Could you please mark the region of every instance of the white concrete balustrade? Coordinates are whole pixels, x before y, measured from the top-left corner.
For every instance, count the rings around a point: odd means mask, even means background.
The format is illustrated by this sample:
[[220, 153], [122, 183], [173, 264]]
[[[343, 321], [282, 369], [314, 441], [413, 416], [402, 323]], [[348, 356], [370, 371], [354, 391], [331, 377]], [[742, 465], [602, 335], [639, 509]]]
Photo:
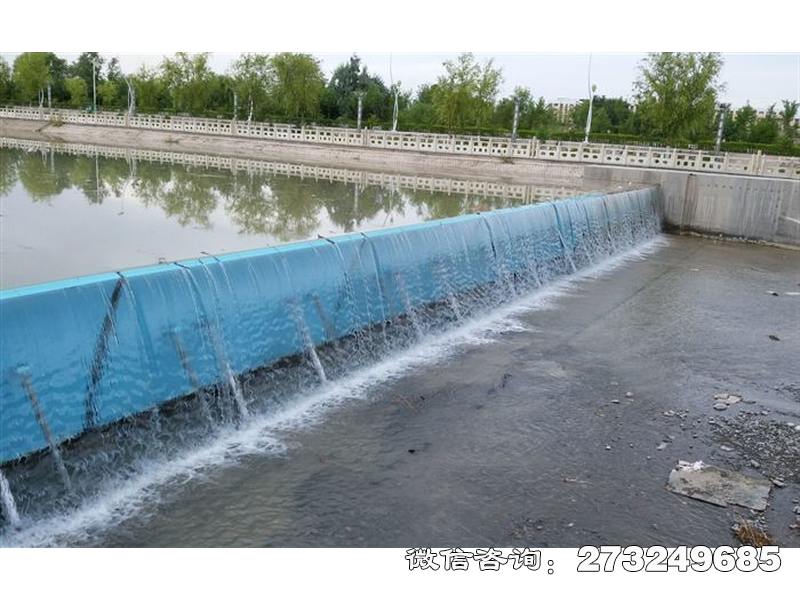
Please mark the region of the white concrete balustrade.
[[737, 153], [717, 153], [683, 149], [541, 140], [534, 138], [513, 140], [502, 137], [467, 136], [412, 132], [393, 132], [376, 130], [309, 126], [301, 127], [293, 125], [158, 115], [130, 115], [115, 113], [88, 113], [72, 110], [51, 110], [32, 107], [0, 107], [0, 118], [58, 121], [68, 123], [180, 132], [209, 135], [237, 136], [268, 140], [364, 147], [473, 156], [487, 156], [627, 166], [777, 177], [800, 179], [800, 158]]

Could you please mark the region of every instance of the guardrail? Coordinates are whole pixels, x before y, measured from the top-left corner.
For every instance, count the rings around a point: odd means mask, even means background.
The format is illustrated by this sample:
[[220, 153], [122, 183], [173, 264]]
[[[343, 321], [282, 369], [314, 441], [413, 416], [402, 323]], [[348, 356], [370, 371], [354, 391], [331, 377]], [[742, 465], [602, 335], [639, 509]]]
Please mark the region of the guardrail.
[[577, 163], [672, 169], [702, 172], [723, 173], [800, 179], [800, 158], [736, 153], [715, 153], [695, 150], [540, 140], [536, 138], [516, 139], [497, 137], [467, 136], [414, 132], [398, 132], [362, 129], [308, 126], [159, 115], [129, 115], [125, 113], [89, 113], [73, 110], [52, 110], [29, 107], [0, 107], [0, 118], [61, 121], [67, 123], [121, 127], [211, 135], [221, 135], [270, 140], [412, 151], [445, 154], [531, 159]]

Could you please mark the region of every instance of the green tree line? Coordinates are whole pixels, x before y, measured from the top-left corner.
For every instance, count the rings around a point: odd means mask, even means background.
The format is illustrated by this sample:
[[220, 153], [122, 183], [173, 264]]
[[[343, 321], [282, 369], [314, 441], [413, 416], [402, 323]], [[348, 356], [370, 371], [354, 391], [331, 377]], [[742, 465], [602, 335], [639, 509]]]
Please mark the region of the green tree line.
[[[519, 114], [519, 135], [556, 139], [582, 139], [590, 101], [579, 102], [566, 120], [560, 120], [544, 99], [528, 88], [518, 87], [508, 97], [499, 95], [504, 75], [492, 60], [481, 62], [468, 52], [443, 63], [443, 73], [433, 82], [420, 86], [416, 91], [402, 89], [401, 82], [389, 87], [379, 75], [371, 73], [356, 54], [335, 69], [327, 79], [317, 58], [304, 53], [242, 54], [222, 75], [211, 68], [208, 53], [191, 54], [182, 52], [164, 58], [156, 68], [141, 67], [138, 71], [124, 75], [116, 58], [107, 60], [95, 52], [83, 52], [72, 64], [53, 53], [29, 52], [18, 55], [11, 66], [0, 57], [0, 104], [19, 104], [92, 109], [93, 103], [93, 74], [98, 110], [118, 111], [127, 109], [129, 88], [134, 89], [136, 112], [176, 114], [261, 121], [353, 126], [356, 121], [359, 96], [362, 102], [364, 126], [390, 128], [396, 99], [399, 129], [437, 132], [506, 135], [511, 131], [516, 108]], [[750, 104], [732, 111], [720, 111], [720, 98], [726, 87], [720, 78], [723, 61], [718, 53], [652, 53], [640, 64], [639, 75], [633, 86], [631, 100], [601, 96], [593, 98], [592, 141], [712, 146], [722, 117], [725, 147], [732, 150], [760, 149], [798, 154], [798, 102], [784, 100], [769, 107], [761, 117]]]

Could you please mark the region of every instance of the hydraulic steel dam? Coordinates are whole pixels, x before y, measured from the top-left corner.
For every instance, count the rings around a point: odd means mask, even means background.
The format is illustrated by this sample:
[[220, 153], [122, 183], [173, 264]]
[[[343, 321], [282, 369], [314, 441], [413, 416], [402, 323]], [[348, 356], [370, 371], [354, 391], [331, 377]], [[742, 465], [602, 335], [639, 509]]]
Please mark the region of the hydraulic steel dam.
[[[428, 530], [432, 544], [570, 540], [571, 517], [537, 518], [520, 493], [536, 489], [542, 512], [552, 515], [565, 511], [558, 485], [537, 478], [555, 476], [580, 490], [593, 478], [564, 447], [566, 438], [598, 474], [607, 467], [641, 481], [644, 467], [615, 453], [621, 446], [649, 461], [657, 452], [640, 428], [677, 411], [660, 394], [683, 377], [688, 389], [667, 394], [670, 401], [696, 410], [714, 390], [747, 387], [773, 410], [798, 389], [796, 352], [800, 267], [796, 250], [730, 244], [663, 235], [665, 210], [671, 210], [669, 184], [642, 181], [618, 191], [575, 193], [564, 198], [307, 240], [7, 288], [0, 291], [2, 390], [0, 397], [0, 544], [66, 544], [395, 545], [420, 541]], [[757, 339], [767, 350], [752, 362], [773, 376], [768, 384], [749, 371], [742, 382], [720, 370], [691, 332], [730, 320], [730, 309], [719, 314], [704, 295], [731, 292], [727, 278], [708, 277], [704, 294], [687, 286], [685, 276], [718, 268], [725, 252], [779, 289], [776, 305], [739, 327], [760, 327], [771, 318], [773, 330], [739, 336], [740, 349]], [[632, 540], [664, 539], [652, 515], [626, 531], [608, 481], [620, 479], [609, 475], [595, 494], [578, 494], [581, 502], [602, 503], [598, 538], [621, 531]], [[482, 526], [464, 532], [457, 517], [443, 512], [449, 502]], [[697, 534], [710, 535], [719, 522], [699, 508], [689, 520], [706, 519]], [[629, 435], [610, 427], [606, 415], [624, 409]], [[719, 362], [734, 365], [747, 359], [713, 343]], [[390, 401], [368, 403], [356, 414], [347, 400], [376, 394]], [[674, 522], [677, 508], [659, 497], [653, 506]], [[473, 514], [483, 497], [497, 502], [485, 518]], [[147, 515], [160, 494], [172, 513]], [[693, 441], [703, 416], [680, 426]], [[183, 484], [197, 488], [184, 504], [179, 497]], [[337, 406], [346, 421], [320, 418]], [[409, 528], [411, 510], [430, 511]], [[661, 433], [670, 449], [682, 443], [672, 434]], [[679, 527], [665, 539], [684, 539], [686, 532]], [[406, 463], [432, 458], [431, 469]], [[401, 496], [417, 507], [393, 505]], [[501, 497], [527, 506], [517, 511]], [[264, 538], [250, 536], [255, 522]], [[258, 456], [280, 461], [266, 467]], [[520, 469], [523, 455], [533, 473]], [[246, 508], [258, 498], [263, 510]], [[240, 465], [215, 473], [213, 466]], [[215, 485], [228, 491], [213, 498]], [[753, 303], [735, 309], [745, 315]], [[623, 321], [616, 307], [627, 306]]]

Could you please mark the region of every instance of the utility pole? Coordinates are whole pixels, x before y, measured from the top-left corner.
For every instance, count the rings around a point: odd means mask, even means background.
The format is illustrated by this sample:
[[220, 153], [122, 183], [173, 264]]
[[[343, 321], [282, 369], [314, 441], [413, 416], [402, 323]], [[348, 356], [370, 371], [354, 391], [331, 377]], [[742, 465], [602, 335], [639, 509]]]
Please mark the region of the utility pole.
[[518, 125], [519, 121], [519, 97], [516, 97], [514, 103], [514, 111], [512, 129], [512, 142], [515, 142], [517, 138]]
[[588, 82], [589, 94], [589, 103], [585, 133], [584, 143], [588, 143], [591, 129], [593, 102], [594, 94], [597, 88], [597, 86], [591, 83], [591, 75], [592, 54], [589, 55]]
[[238, 114], [238, 97], [236, 91], [234, 91], [233, 94], [233, 118], [234, 122], [237, 118]]

